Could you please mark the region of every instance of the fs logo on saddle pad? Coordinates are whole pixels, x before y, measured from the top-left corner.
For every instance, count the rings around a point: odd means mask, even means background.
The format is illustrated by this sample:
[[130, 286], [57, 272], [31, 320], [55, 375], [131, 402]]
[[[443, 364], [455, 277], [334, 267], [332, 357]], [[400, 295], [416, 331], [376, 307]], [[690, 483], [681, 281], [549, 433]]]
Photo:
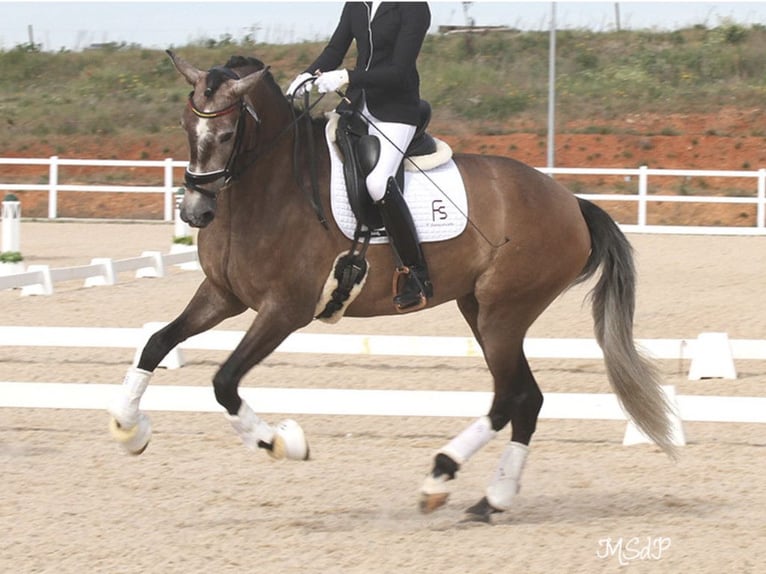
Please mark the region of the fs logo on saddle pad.
[[[454, 161], [450, 159], [444, 164], [421, 173], [413, 167], [409, 161], [405, 159], [404, 179], [405, 183], [403, 195], [410, 209], [420, 242], [432, 242], [450, 239], [462, 234], [467, 224], [467, 202], [466, 193], [462, 177]], [[332, 213], [340, 229], [346, 237], [353, 240], [356, 223], [356, 218], [349, 203], [340, 152], [334, 142], [335, 122], [330, 121], [326, 129], [326, 135], [331, 161], [331, 203]], [[373, 232], [371, 243], [384, 243], [388, 241], [388, 237], [377, 235]]]

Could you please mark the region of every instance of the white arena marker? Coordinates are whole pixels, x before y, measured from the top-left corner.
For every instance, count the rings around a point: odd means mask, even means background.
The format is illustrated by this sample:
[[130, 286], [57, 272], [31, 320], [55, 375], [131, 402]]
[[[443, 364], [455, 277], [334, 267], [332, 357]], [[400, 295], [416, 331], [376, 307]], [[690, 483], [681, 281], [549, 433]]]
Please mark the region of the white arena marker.
[[51, 276], [51, 271], [49, 265], [30, 265], [27, 269], [28, 272], [37, 272], [39, 276], [39, 281], [34, 284], [30, 284], [23, 287], [21, 293], [22, 296], [37, 295], [53, 295], [53, 282]]
[[736, 379], [737, 377], [731, 345], [727, 333], [710, 332], [699, 334], [695, 346], [688, 376], [688, 380], [699, 380], [709, 378]]
[[100, 275], [94, 275], [86, 278], [84, 286], [88, 287], [110, 285], [116, 285], [116, 275], [114, 267], [114, 261], [110, 258], [94, 258], [90, 260], [92, 265], [100, 265], [103, 269], [103, 273]]
[[151, 265], [137, 269], [135, 276], [137, 278], [159, 278], [165, 276], [164, 262], [161, 253], [156, 251], [144, 251], [141, 255], [142, 258], [146, 258], [151, 260]]

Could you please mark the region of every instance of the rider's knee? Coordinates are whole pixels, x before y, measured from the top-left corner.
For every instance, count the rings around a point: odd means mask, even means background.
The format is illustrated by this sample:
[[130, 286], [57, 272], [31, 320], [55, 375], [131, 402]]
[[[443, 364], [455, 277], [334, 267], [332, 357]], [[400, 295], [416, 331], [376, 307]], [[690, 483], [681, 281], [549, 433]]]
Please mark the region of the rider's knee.
[[366, 184], [369, 195], [374, 202], [380, 201], [384, 196], [386, 192], [387, 182], [390, 174], [382, 173], [383, 172], [377, 173], [373, 171], [366, 177]]

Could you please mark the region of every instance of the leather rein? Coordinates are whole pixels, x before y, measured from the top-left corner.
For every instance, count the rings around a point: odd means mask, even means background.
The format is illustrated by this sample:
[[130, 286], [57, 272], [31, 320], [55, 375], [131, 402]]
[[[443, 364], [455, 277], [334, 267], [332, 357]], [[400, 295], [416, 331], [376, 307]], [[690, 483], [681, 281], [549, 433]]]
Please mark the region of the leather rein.
[[308, 133], [310, 170], [311, 178], [311, 194], [306, 193], [319, 220], [326, 229], [328, 227], [319, 196], [315, 151], [311, 134], [311, 111], [320, 101], [321, 97], [308, 106], [308, 92], [306, 96], [304, 110], [297, 115], [293, 106], [293, 120], [281, 130], [265, 148], [249, 157], [247, 162], [236, 169], [237, 159], [243, 154], [249, 154], [256, 149], [243, 149], [243, 145], [247, 112], [256, 121], [256, 131], [262, 122], [255, 109], [242, 98], [229, 106], [215, 111], [207, 112], [198, 108], [193, 101], [193, 90], [188, 96], [188, 106], [197, 117], [204, 119], [214, 119], [238, 112], [234, 144], [223, 169], [200, 173], [185, 169], [184, 182], [186, 187], [211, 199], [215, 199], [218, 193], [202, 186], [224, 178], [224, 187], [234, 181], [258, 159], [273, 151], [280, 139], [293, 128], [295, 132], [294, 161], [294, 172], [297, 185], [305, 192], [302, 182], [298, 179], [299, 167], [299, 121], [305, 117]]

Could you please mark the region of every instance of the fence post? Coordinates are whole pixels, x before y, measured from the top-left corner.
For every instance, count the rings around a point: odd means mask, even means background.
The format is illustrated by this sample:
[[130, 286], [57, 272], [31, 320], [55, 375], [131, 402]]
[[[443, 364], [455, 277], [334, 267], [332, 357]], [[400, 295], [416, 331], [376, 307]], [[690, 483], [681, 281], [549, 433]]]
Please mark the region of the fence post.
[[173, 158], [165, 158], [164, 163], [164, 221], [173, 221], [174, 201], [173, 174]]
[[757, 208], [756, 225], [758, 228], [762, 228], [766, 227], [766, 168], [762, 168], [758, 170], [758, 178], [757, 195], [758, 199]]
[[645, 164], [639, 167], [638, 196], [638, 218], [637, 225], [640, 227], [645, 227], [647, 223], [647, 206], [648, 184], [648, 168]]
[[48, 212], [48, 218], [53, 219], [57, 218], [57, 197], [58, 175], [58, 156], [50, 156], [49, 177], [49, 189]]
[[0, 248], [0, 252], [20, 252], [20, 230], [21, 208], [20, 202], [16, 196], [12, 194], [7, 194], [2, 202], [2, 248]]

